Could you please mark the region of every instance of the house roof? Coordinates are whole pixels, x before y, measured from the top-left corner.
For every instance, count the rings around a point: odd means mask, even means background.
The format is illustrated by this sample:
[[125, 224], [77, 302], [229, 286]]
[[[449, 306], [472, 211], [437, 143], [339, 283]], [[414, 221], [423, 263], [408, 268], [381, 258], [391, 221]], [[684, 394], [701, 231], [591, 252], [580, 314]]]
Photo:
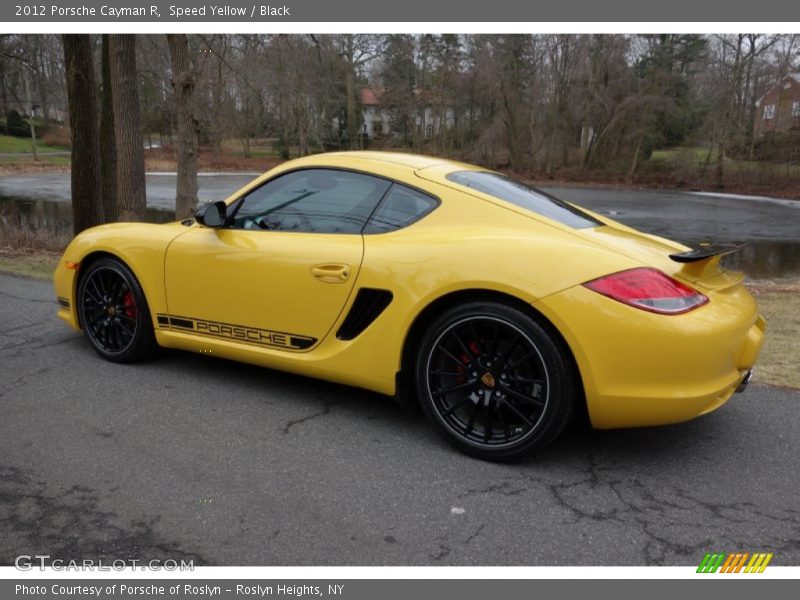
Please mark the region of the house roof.
[[[359, 96], [361, 105], [366, 107], [371, 106], [380, 106], [384, 105], [386, 92], [385, 88], [365, 86], [360, 89]], [[438, 91], [423, 89], [416, 86], [413, 91], [417, 102], [427, 105], [440, 105], [442, 102], [449, 107], [453, 104], [453, 99], [448, 96], [443, 99]]]
[[756, 107], [760, 106], [761, 102], [768, 94], [785, 80], [785, 79], [790, 78], [794, 79], [798, 83], [800, 83], [800, 72], [796, 72], [794, 73], [790, 73], [782, 77], [772, 86], [768, 89], [766, 93], [761, 96], [755, 103]]
[[370, 87], [365, 87], [360, 89], [360, 99], [362, 106], [378, 106], [382, 104], [380, 97], [381, 93]]

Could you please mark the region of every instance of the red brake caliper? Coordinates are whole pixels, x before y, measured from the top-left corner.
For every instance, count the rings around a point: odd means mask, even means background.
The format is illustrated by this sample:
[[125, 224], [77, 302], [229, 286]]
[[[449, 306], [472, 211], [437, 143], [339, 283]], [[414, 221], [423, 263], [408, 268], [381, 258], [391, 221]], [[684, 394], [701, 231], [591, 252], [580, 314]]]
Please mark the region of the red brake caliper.
[[[465, 380], [463, 374], [466, 370], [466, 368], [470, 363], [470, 358], [463, 352], [459, 357], [461, 364], [458, 365], [457, 370], [461, 374], [457, 379], [457, 383], [463, 383]], [[479, 354], [479, 348], [477, 342], [473, 340], [468, 345], [469, 350], [476, 356]]]
[[123, 298], [123, 307], [124, 305], [123, 313], [127, 316], [131, 318], [136, 318], [137, 311], [135, 303], [135, 299], [132, 291], [128, 290]]

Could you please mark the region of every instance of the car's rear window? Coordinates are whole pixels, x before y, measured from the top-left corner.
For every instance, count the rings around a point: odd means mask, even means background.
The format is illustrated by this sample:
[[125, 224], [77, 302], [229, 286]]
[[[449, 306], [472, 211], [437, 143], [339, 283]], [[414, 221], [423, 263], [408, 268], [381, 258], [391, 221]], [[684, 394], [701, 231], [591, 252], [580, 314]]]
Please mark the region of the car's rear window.
[[588, 214], [560, 200], [528, 186], [498, 174], [484, 171], [456, 171], [446, 175], [447, 179], [453, 182], [476, 190], [533, 212], [567, 226], [579, 229], [595, 227], [603, 224]]

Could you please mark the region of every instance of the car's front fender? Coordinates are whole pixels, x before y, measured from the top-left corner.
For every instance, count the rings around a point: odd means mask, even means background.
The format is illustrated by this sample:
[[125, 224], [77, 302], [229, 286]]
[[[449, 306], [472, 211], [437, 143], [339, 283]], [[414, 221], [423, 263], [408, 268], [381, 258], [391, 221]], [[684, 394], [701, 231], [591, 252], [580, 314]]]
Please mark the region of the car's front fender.
[[58, 316], [76, 330], [80, 328], [76, 307], [77, 286], [81, 272], [95, 256], [106, 255], [116, 257], [127, 265], [137, 278], [146, 296], [151, 314], [167, 311], [164, 281], [164, 256], [169, 243], [187, 229], [178, 223], [160, 224], [136, 223], [114, 223], [87, 229], [76, 236], [67, 247], [55, 270], [53, 279], [56, 296], [60, 305]]

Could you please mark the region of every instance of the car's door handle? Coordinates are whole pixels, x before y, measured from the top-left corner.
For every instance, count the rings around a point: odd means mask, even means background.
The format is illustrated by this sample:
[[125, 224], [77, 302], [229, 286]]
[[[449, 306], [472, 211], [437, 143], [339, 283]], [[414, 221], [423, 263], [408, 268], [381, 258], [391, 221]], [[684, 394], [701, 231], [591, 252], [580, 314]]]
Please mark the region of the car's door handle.
[[349, 278], [350, 272], [350, 266], [343, 264], [320, 264], [311, 268], [312, 275], [319, 280], [328, 283], [343, 283]]

